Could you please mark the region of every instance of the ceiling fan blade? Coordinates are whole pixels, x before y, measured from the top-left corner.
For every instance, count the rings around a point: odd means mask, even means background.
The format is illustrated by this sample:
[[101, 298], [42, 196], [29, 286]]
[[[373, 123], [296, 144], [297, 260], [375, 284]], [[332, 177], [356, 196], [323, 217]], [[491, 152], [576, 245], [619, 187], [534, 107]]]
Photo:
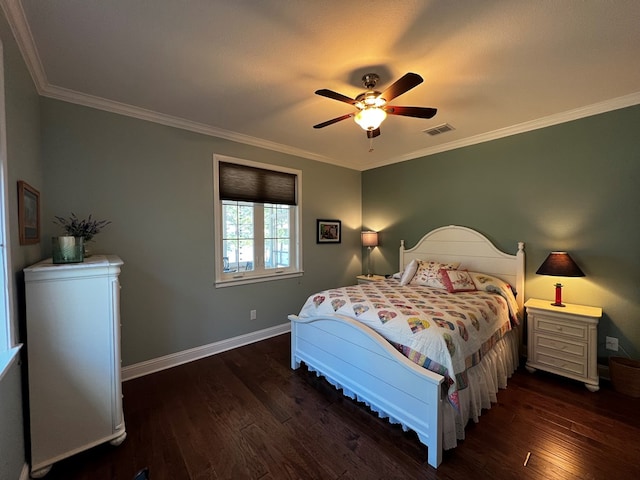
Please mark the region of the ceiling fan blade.
[[393, 106], [384, 109], [389, 114], [398, 115], [421, 118], [429, 119], [435, 116], [438, 110], [434, 108], [422, 107]]
[[374, 130], [367, 130], [366, 135], [367, 133], [367, 138], [374, 138], [380, 135], [381, 133], [380, 128], [378, 128]]
[[423, 82], [423, 78], [419, 75], [415, 73], [407, 73], [402, 77], [394, 83], [387, 88], [379, 97], [384, 98], [388, 102], [397, 97], [405, 93], [418, 85]]
[[351, 113], [349, 114], [343, 115], [339, 117], [323, 122], [314, 126], [313, 128], [319, 129], [333, 124], [346, 119], [355, 116], [353, 115], [355, 114]]
[[328, 89], [320, 89], [315, 92], [315, 94], [343, 102], [354, 105], [357, 101], [346, 96]]

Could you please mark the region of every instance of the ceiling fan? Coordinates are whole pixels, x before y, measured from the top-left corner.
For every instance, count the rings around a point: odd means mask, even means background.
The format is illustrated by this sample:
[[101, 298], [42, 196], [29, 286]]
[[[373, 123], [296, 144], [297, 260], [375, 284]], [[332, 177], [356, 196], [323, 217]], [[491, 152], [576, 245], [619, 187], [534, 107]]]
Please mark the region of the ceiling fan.
[[360, 94], [354, 99], [327, 89], [321, 89], [314, 92], [318, 95], [343, 102], [355, 106], [358, 110], [354, 112], [314, 125], [316, 129], [322, 128], [352, 117], [367, 133], [367, 137], [371, 139], [380, 135], [380, 125], [389, 114], [429, 119], [436, 115], [437, 109], [425, 107], [397, 106], [391, 106], [387, 103], [423, 82], [423, 78], [415, 73], [407, 73], [390, 86], [382, 93], [374, 89], [380, 77], [374, 73], [368, 73], [361, 78], [367, 91]]

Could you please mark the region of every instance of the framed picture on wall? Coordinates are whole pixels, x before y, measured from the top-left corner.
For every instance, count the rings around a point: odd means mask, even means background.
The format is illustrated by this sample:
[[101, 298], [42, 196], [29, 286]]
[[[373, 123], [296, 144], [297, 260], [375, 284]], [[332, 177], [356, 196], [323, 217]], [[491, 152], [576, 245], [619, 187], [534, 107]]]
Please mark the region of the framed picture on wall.
[[23, 181], [18, 181], [19, 239], [21, 245], [35, 244], [40, 242], [40, 195], [38, 191]]
[[327, 220], [317, 219], [317, 243], [341, 243], [341, 220]]

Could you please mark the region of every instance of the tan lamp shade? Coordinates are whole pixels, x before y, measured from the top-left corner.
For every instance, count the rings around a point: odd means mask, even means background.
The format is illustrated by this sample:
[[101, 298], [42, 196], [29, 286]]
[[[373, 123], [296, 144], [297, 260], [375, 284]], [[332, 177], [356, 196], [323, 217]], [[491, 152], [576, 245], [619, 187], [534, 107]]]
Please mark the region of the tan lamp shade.
[[372, 231], [362, 231], [361, 234], [362, 246], [367, 247], [374, 247], [378, 246], [378, 232]]

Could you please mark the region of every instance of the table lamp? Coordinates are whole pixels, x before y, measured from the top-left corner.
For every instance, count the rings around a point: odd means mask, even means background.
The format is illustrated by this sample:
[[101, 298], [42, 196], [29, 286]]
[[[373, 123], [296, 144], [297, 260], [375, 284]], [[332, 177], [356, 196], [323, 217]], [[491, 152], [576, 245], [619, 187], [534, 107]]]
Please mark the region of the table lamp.
[[[553, 276], [574, 277], [583, 277], [585, 275], [567, 252], [551, 252], [543, 263], [536, 272], [536, 274]], [[566, 307], [562, 302], [562, 283], [555, 283], [555, 302], [550, 305], [560, 307]]]
[[370, 270], [370, 263], [371, 251], [372, 247], [378, 246], [378, 232], [372, 231], [362, 231], [361, 234], [362, 246], [368, 247], [367, 277], [372, 277], [373, 275]]

